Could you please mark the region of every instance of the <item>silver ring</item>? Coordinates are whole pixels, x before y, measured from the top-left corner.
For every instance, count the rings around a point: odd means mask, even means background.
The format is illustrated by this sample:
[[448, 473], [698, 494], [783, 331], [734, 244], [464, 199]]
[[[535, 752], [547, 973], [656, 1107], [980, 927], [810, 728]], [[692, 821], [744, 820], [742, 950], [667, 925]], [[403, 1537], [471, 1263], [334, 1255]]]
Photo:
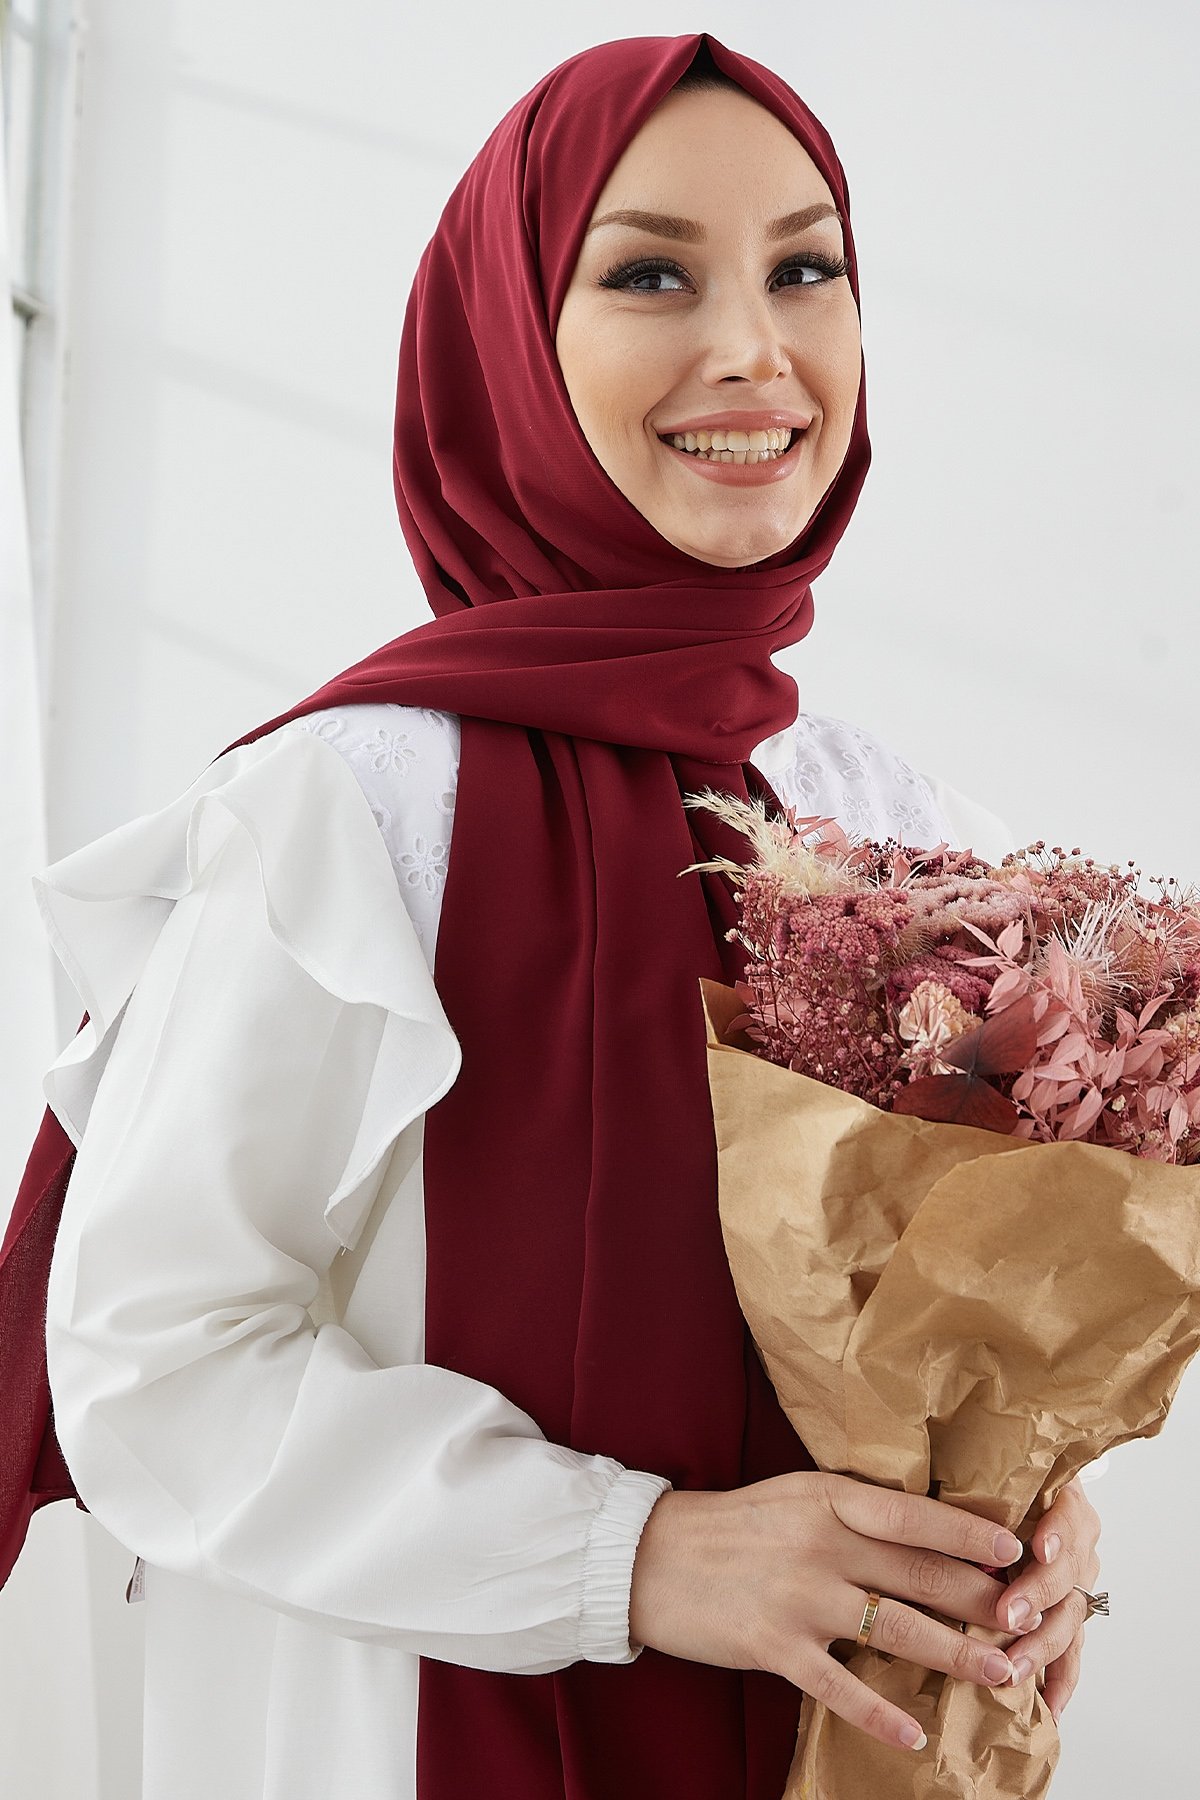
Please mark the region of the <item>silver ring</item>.
[[1083, 1592], [1088, 1603], [1085, 1615], [1085, 1622], [1097, 1613], [1109, 1617], [1109, 1596], [1107, 1592], [1096, 1594], [1091, 1594], [1084, 1588], [1075, 1583], [1075, 1591]]

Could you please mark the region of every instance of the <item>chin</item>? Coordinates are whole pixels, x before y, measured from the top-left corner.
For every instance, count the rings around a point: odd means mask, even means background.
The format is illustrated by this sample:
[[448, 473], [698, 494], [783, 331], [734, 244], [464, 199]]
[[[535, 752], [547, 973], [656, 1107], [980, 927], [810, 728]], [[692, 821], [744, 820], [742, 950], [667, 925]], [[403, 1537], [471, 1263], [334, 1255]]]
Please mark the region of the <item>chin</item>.
[[735, 540], [727, 536], [702, 543], [689, 542], [681, 538], [671, 538], [675, 546], [695, 558], [724, 568], [741, 568], [764, 560], [784, 549], [796, 539], [801, 528], [772, 534], [756, 533], [749, 537]]
[[773, 510], [770, 517], [719, 518], [712, 516], [716, 508], [710, 508], [706, 515], [685, 520], [664, 518], [656, 527], [676, 547], [695, 558], [724, 568], [743, 568], [762, 561], [785, 549], [800, 536], [811, 513], [806, 512], [800, 517], [798, 508], [787, 508], [787, 516], [782, 516], [782, 510]]

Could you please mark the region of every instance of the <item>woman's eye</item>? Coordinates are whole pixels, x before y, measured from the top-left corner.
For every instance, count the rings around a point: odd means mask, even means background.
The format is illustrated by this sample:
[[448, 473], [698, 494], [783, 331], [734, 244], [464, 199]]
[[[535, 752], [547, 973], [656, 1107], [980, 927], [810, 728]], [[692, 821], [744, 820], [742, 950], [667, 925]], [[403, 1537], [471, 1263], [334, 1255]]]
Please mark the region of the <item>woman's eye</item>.
[[[678, 265], [659, 259], [641, 259], [634, 263], [615, 265], [599, 277], [599, 285], [608, 289], [645, 294], [684, 291], [690, 279]], [[782, 287], [804, 287], [820, 285], [847, 274], [850, 265], [844, 257], [835, 260], [817, 253], [791, 258], [777, 270], [772, 278]]]
[[[635, 263], [615, 266], [600, 277], [600, 285], [614, 289], [629, 289], [634, 292], [649, 293], [681, 290], [661, 285], [664, 277], [674, 282], [686, 282], [687, 278], [684, 272], [675, 265], [666, 262], [641, 260]], [[658, 285], [648, 286], [636, 285], [646, 281], [651, 281]]]
[[777, 271], [778, 278], [793, 274], [802, 275], [805, 270], [818, 272], [815, 280], [783, 281], [783, 286], [806, 286], [819, 285], [825, 281], [836, 279], [848, 273], [849, 263], [845, 257], [834, 260], [820, 254], [813, 254], [806, 256], [792, 258]]

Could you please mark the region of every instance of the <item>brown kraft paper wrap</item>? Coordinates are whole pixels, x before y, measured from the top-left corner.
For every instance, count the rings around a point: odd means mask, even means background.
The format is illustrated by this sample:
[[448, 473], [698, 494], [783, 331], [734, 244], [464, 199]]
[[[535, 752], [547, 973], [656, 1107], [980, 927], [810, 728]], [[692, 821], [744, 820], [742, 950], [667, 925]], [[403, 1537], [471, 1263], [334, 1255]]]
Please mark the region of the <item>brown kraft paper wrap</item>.
[[[989, 1131], [894, 1114], [761, 1058], [731, 1022], [746, 1010], [734, 989], [702, 979], [723, 1236], [739, 1301], [782, 1407], [819, 1468], [961, 1506], [1015, 1532], [1027, 1546], [1039, 1518], [1074, 1475], [1112, 1446], [1158, 1433], [1200, 1337], [1200, 1168], [1162, 1164], [1086, 1143], [1029, 1143]], [[806, 1696], [785, 1800], [1042, 1800], [1060, 1755], [1058, 1730], [1034, 1680], [992, 1690], [852, 1643], [839, 1660], [871, 1689], [914, 1715], [930, 1739], [918, 1753], [887, 1746]], [[971, 1625], [970, 1635], [1002, 1647], [1011, 1635]]]

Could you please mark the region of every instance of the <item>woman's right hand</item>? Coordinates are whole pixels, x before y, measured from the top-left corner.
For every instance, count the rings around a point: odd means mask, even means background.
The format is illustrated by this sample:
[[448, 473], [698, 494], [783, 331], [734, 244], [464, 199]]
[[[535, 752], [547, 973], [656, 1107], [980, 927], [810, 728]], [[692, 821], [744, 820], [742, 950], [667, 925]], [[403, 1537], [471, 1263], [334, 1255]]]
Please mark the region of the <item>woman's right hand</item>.
[[780, 1674], [841, 1717], [886, 1744], [914, 1748], [925, 1742], [917, 1720], [873, 1693], [828, 1652], [832, 1641], [856, 1639], [869, 1589], [882, 1595], [870, 1636], [871, 1647], [959, 1678], [994, 1687], [1009, 1679], [1011, 1668], [1003, 1651], [941, 1623], [904, 1601], [931, 1606], [940, 1614], [996, 1630], [996, 1604], [1004, 1585], [975, 1564], [1003, 1567], [1023, 1554], [1019, 1539], [985, 1519], [956, 1506], [834, 1474], [801, 1471], [728, 1492], [667, 1489], [650, 1512], [635, 1555], [630, 1600], [630, 1641], [681, 1658], [732, 1668], [758, 1668]]

